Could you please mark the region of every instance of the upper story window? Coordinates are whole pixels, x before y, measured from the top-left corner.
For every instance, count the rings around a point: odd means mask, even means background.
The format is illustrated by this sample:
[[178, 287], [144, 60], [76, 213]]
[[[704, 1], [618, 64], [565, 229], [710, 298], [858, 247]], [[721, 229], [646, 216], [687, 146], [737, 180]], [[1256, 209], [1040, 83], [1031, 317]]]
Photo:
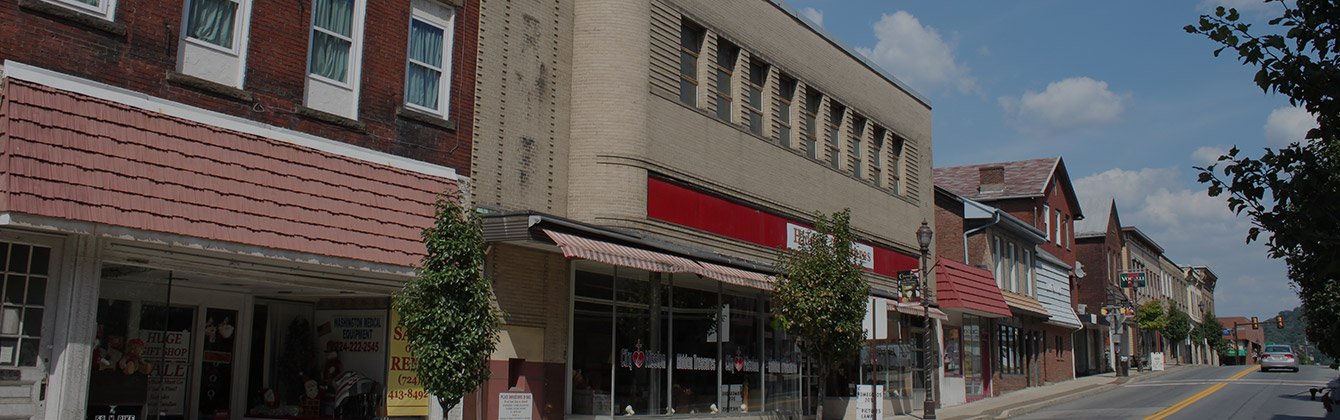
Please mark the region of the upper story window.
[[1051, 225], [1052, 227], [1051, 218], [1051, 213], [1049, 204], [1044, 204], [1042, 214], [1044, 221], [1044, 238], [1050, 242], [1052, 235]]
[[863, 179], [863, 175], [862, 167], [864, 164], [862, 153], [862, 146], [865, 140], [865, 127], [867, 120], [858, 116], [853, 119], [853, 137], [850, 151], [852, 172], [855, 177], [859, 179]]
[[1064, 219], [1062, 214], [1059, 209], [1056, 211], [1057, 229], [1057, 235], [1055, 235], [1055, 241], [1057, 246], [1059, 247], [1063, 245], [1064, 226], [1063, 223]]
[[804, 143], [806, 150], [807, 156], [813, 159], [818, 159], [817, 146], [818, 120], [817, 118], [822, 102], [822, 94], [813, 88], [810, 88], [806, 91], [804, 109], [802, 111], [802, 119], [805, 124]]
[[778, 135], [779, 143], [784, 147], [790, 147], [792, 135], [792, 119], [793, 105], [797, 88], [797, 80], [784, 74], [779, 77], [779, 93], [780, 95], [778, 103]]
[[846, 112], [846, 107], [830, 99], [830, 111], [827, 128], [828, 133], [828, 149], [829, 161], [832, 168], [836, 170], [840, 170], [841, 140], [842, 142], [841, 128]]
[[1000, 236], [993, 236], [993, 258], [996, 269], [994, 273], [999, 287], [1004, 290], [1031, 296], [1036, 296], [1036, 278], [1032, 250], [1028, 246]]
[[114, 20], [116, 3], [116, 0], [46, 0], [48, 1], [72, 9], [107, 20]]
[[739, 48], [727, 41], [721, 39], [718, 44], [716, 61], [715, 65], [716, 75], [715, 93], [716, 101], [716, 115], [718, 119], [727, 122], [733, 122], [732, 111], [733, 100], [732, 91], [734, 73], [739, 54]]
[[680, 102], [693, 107], [697, 107], [698, 91], [698, 60], [704, 38], [705, 30], [701, 27], [688, 20], [681, 20], [680, 70], [680, 87], [679, 96]]
[[890, 172], [891, 183], [890, 187], [896, 194], [901, 192], [901, 170], [903, 163], [902, 159], [905, 141], [902, 137], [895, 134], [890, 148], [892, 159], [890, 163]]
[[361, 57], [365, 0], [313, 0], [307, 88], [305, 103], [307, 107], [352, 119], [357, 117], [357, 98], [361, 69]]
[[763, 117], [763, 93], [769, 71], [769, 65], [756, 59], [751, 59], [749, 65], [749, 78], [746, 86], [747, 102], [745, 105], [748, 119], [747, 123], [749, 131], [754, 134], [761, 136], [763, 131], [764, 124]]
[[450, 68], [454, 20], [454, 10], [444, 5], [429, 1], [416, 0], [412, 2], [412, 9], [408, 37], [408, 46], [405, 88], [405, 99], [407, 107], [446, 118], [449, 111], [450, 84]]
[[185, 5], [183, 32], [179, 48], [178, 67], [181, 73], [224, 85], [240, 88], [243, 82], [251, 0], [186, 0]]
[[883, 170], [883, 156], [885, 152], [884, 147], [887, 134], [887, 129], [879, 126], [875, 126], [871, 152], [871, 174], [876, 186], [884, 187]]

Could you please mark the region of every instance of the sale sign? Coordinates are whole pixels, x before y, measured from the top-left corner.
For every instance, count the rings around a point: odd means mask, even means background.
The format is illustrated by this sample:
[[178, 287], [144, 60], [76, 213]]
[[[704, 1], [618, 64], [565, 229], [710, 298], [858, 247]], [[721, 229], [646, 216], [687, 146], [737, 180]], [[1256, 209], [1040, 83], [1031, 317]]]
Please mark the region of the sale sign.
[[391, 310], [392, 329], [389, 345], [388, 381], [386, 398], [387, 416], [391, 417], [402, 416], [428, 416], [430, 399], [427, 393], [420, 384], [417, 374], [414, 370], [415, 360], [409, 350], [409, 340], [401, 324], [397, 311]]

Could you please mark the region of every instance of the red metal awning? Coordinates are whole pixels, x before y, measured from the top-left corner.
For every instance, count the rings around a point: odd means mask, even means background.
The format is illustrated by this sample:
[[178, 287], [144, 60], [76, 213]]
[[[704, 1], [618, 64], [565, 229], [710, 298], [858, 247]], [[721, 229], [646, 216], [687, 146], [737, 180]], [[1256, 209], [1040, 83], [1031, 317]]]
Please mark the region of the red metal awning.
[[967, 313], [989, 318], [1006, 318], [1012, 315], [1003, 295], [989, 271], [950, 260], [937, 259], [936, 278], [938, 302], [942, 308], [961, 310]]
[[701, 267], [696, 273], [705, 277], [731, 284], [759, 289], [769, 291], [773, 290], [775, 279], [774, 277], [759, 273], [705, 262], [696, 262]]
[[701, 270], [701, 266], [689, 259], [642, 249], [562, 233], [544, 229], [543, 231], [559, 246], [566, 258], [576, 258], [600, 262], [613, 265], [633, 268], [656, 272], [677, 272], [696, 273]]

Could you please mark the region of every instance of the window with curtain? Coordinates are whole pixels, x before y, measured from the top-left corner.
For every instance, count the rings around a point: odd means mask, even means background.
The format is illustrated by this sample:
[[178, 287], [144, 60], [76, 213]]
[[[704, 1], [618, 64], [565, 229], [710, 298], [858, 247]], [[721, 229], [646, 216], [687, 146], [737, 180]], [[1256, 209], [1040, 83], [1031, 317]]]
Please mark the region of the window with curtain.
[[408, 36], [405, 93], [405, 100], [408, 106], [445, 117], [447, 113], [447, 103], [449, 87], [450, 39], [452, 20], [451, 11], [422, 8], [416, 3], [412, 11]]
[[905, 144], [905, 140], [901, 137], [895, 134], [891, 146], [892, 161], [890, 162], [891, 182], [890, 188], [897, 194], [901, 193], [901, 171], [903, 151]]
[[234, 35], [237, 15], [240, 5], [237, 0], [188, 0], [187, 21], [187, 37], [230, 50], [234, 48]]
[[355, 0], [313, 0], [312, 34], [309, 69], [311, 74], [342, 83], [347, 83], [350, 70], [352, 51], [354, 47], [354, 28]]

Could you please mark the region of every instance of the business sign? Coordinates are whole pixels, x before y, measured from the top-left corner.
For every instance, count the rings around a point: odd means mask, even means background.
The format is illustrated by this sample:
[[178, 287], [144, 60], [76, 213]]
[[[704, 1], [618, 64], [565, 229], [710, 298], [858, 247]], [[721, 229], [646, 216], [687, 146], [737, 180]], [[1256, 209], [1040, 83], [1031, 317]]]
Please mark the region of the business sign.
[[409, 350], [409, 339], [400, 323], [398, 312], [391, 310], [392, 330], [388, 346], [389, 364], [388, 362], [386, 404], [388, 417], [409, 416], [428, 416], [430, 399], [420, 382], [417, 374], [414, 370], [415, 360]]
[[[787, 223], [787, 249], [798, 250], [802, 248], [802, 242], [807, 238], [820, 236], [818, 232], [803, 226], [791, 223]], [[851, 251], [858, 264], [862, 267], [871, 270], [875, 269], [874, 260], [874, 247], [867, 245], [854, 242], [851, 245]]]
[[857, 385], [857, 411], [858, 419], [863, 420], [878, 420], [882, 418], [882, 414], [884, 387], [883, 385]]
[[[806, 223], [776, 214], [772, 212], [667, 180], [649, 177], [647, 187], [647, 217], [774, 249], [795, 249], [797, 245], [797, 233], [814, 231]], [[852, 246], [860, 265], [866, 270], [889, 277], [896, 277], [899, 271], [918, 268], [918, 256], [886, 247], [861, 243], [857, 243]]]
[[[1146, 272], [1142, 271], [1124, 271], [1119, 274], [1120, 284], [1121, 288], [1140, 287], [1147, 287]], [[1132, 286], [1133, 283], [1137, 286]]]

